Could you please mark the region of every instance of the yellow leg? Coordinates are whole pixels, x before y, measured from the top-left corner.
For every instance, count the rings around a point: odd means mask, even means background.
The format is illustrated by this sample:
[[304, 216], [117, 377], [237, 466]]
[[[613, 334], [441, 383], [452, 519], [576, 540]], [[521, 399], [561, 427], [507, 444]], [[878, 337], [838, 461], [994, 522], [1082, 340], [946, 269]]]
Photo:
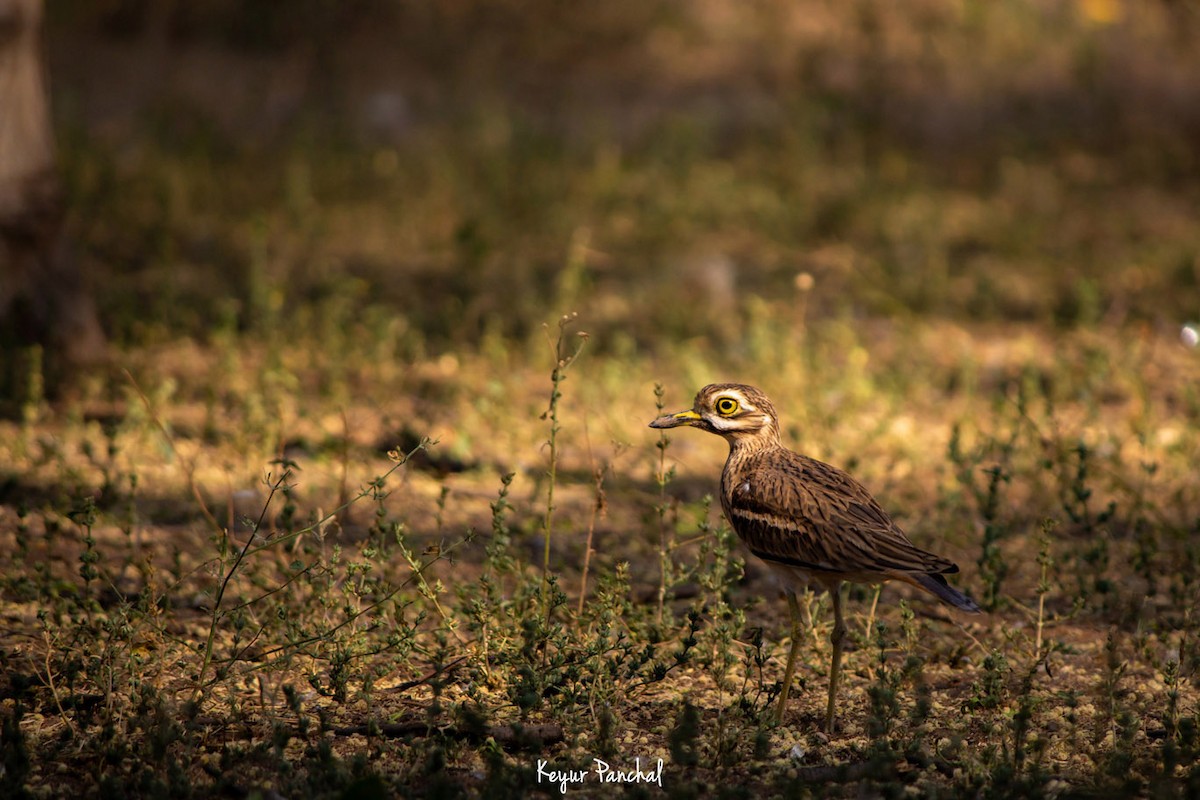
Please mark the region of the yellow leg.
[[787, 595], [791, 616], [792, 624], [791, 643], [782, 691], [777, 701], [776, 722], [781, 724], [786, 706], [790, 688], [794, 675], [798, 650], [802, 637], [802, 630], [800, 622], [801, 615], [795, 594], [789, 591]]
[[803, 593], [803, 599], [800, 603], [800, 609], [806, 630], [810, 631], [814, 630], [812, 611], [812, 605], [814, 598], [814, 593], [811, 589], [806, 587]]
[[840, 664], [846, 632], [846, 628], [842, 612], [841, 583], [839, 582], [829, 588], [835, 619], [831, 640], [833, 650], [830, 673], [829, 690], [825, 729], [827, 733], [832, 733], [835, 713], [837, 691], [840, 673]]

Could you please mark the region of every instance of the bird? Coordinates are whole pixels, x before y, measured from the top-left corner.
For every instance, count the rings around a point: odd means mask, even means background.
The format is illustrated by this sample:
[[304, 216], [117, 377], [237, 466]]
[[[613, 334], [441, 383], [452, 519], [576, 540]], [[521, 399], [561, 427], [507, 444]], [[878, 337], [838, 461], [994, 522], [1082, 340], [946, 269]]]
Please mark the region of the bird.
[[691, 426], [726, 438], [730, 450], [721, 475], [720, 497], [722, 509], [734, 531], [754, 556], [762, 560], [782, 579], [791, 611], [792, 639], [775, 720], [781, 724], [795, 670], [802, 625], [797, 593], [814, 585], [829, 592], [835, 619], [831, 637], [832, 651], [825, 730], [833, 733], [838, 684], [846, 630], [840, 589], [844, 581], [874, 584], [897, 579], [930, 593], [951, 606], [973, 614], [982, 611], [975, 601], [949, 584], [944, 576], [958, 572], [958, 566], [948, 559], [916, 547], [862, 484], [839, 468], [788, 449], [782, 442], [779, 416], [773, 403], [757, 387], [735, 383], [718, 383], [705, 386], [696, 394], [692, 409], [661, 415], [648, 424], [657, 429]]

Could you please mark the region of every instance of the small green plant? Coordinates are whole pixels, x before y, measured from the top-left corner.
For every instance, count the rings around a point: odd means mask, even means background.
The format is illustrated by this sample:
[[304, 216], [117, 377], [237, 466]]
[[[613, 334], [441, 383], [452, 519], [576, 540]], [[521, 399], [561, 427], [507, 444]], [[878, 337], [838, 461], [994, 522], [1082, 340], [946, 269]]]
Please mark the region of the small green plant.
[[900, 674], [888, 669], [887, 645], [887, 624], [878, 621], [874, 627], [874, 644], [876, 649], [875, 682], [867, 691], [870, 702], [870, 712], [867, 722], [867, 732], [875, 747], [891, 753], [891, 747], [888, 737], [892, 734], [894, 725], [899, 719], [901, 710], [899, 696]]
[[1112, 501], [1101, 511], [1097, 513], [1093, 511], [1091, 503], [1094, 494], [1091, 484], [1095, 453], [1082, 438], [1073, 447], [1071, 453], [1076, 461], [1076, 468], [1069, 473], [1069, 480], [1064, 480], [1060, 490], [1060, 501], [1063, 509], [1072, 523], [1084, 533], [1095, 534], [1112, 518], [1116, 511], [1116, 500]]
[[[673, 536], [672, 527], [668, 522], [669, 503], [667, 489], [674, 476], [674, 467], [667, 468], [666, 458], [670, 440], [665, 430], [661, 430], [655, 446], [658, 452], [655, 480], [658, 490], [658, 501], [654, 509], [658, 521], [659, 547], [659, 567], [660, 577], [657, 600], [658, 623], [663, 624], [667, 589], [671, 570], [671, 551], [673, 547]], [[665, 389], [661, 383], [656, 383], [654, 391], [657, 416], [661, 416], [665, 409]]]
[[1196, 755], [1194, 749], [1182, 734], [1180, 707], [1180, 687], [1179, 660], [1170, 658], [1164, 663], [1162, 671], [1163, 681], [1166, 694], [1166, 704], [1162, 715], [1163, 737], [1159, 754], [1159, 773], [1156, 780], [1160, 786], [1169, 785], [1182, 763], [1187, 762], [1185, 766], [1191, 769]]
[[[582, 616], [588, 592], [588, 579], [593, 553], [593, 542], [597, 520], [605, 518], [607, 511], [607, 496], [605, 490], [605, 480], [611, 469], [611, 463], [596, 464], [592, 459], [591, 467], [593, 491], [594, 498], [589, 517], [581, 572], [578, 605], [575, 615]], [[618, 456], [622, 448], [618, 445], [617, 450]], [[589, 443], [589, 459], [591, 459]]]
[[1027, 670], [1020, 684], [1017, 696], [1017, 706], [1010, 723], [1011, 735], [1011, 762], [1016, 776], [1023, 777], [1029, 766], [1027, 762], [1032, 754], [1036, 762], [1044, 753], [1047, 741], [1040, 738], [1031, 738], [1034, 717], [1039, 701], [1034, 692], [1034, 677], [1044, 663], [1040, 661], [1035, 663], [1031, 669]]
[[[956, 424], [952, 429], [949, 445], [949, 458], [955, 466], [959, 483], [971, 492], [984, 525], [980, 556], [977, 560], [980, 575], [985, 584], [980, 598], [983, 608], [989, 611], [997, 611], [1003, 600], [1001, 588], [1010, 571], [1001, 546], [1011, 530], [1002, 513], [1003, 490], [1013, 478], [1006, 464], [1011, 462], [1012, 454], [1020, 434], [1020, 428], [1015, 428], [1008, 438], [971, 454], [966, 453], [961, 446], [961, 428]], [[1000, 462], [981, 470], [987, 481], [983, 487], [979, 486], [976, 473], [986, 451], [993, 448], [999, 451]], [[1024, 400], [1018, 399], [1018, 411], [1024, 416]], [[1023, 391], [1017, 397], [1024, 398]]]
[[1004, 707], [1007, 697], [1007, 687], [1006, 683], [1009, 670], [1007, 659], [1002, 653], [992, 652], [986, 656], [983, 662], [983, 674], [980, 680], [972, 684], [972, 693], [965, 705], [965, 710], [996, 710]]
[[578, 332], [574, 348], [567, 347], [566, 330], [578, 315], [574, 313], [560, 317], [557, 336], [550, 344], [555, 364], [551, 374], [551, 391], [548, 407], [542, 419], [548, 419], [550, 424], [547, 444], [549, 451], [549, 462], [547, 470], [547, 496], [542, 528], [544, 539], [542, 570], [544, 584], [543, 613], [549, 614], [549, 590], [551, 545], [555, 504], [554, 496], [558, 469], [558, 438], [561, 428], [559, 418], [559, 402], [562, 396], [560, 386], [567, 376], [567, 371], [581, 353], [588, 337], [585, 332]]
[[20, 397], [20, 415], [23, 431], [28, 435], [41, 417], [45, 402], [45, 378], [42, 346], [34, 345], [23, 350], [24, 362], [23, 378]]
[[1001, 604], [1001, 586], [1008, 573], [1008, 565], [999, 546], [1005, 532], [1005, 527], [997, 520], [1001, 494], [1000, 487], [1009, 481], [1011, 477], [998, 465], [983, 471], [988, 477], [987, 496], [981, 511], [985, 523], [981, 551], [978, 563], [980, 574], [984, 581], [983, 606], [986, 610], [995, 611]]
[[668, 739], [672, 761], [676, 765], [682, 767], [692, 767], [699, 763], [702, 754], [700, 745], [701, 731], [701, 719], [698, 709], [689, 701], [685, 700]]
[[22, 730], [21, 724], [27, 710], [24, 701], [24, 696], [28, 681], [26, 676], [17, 674], [10, 677], [17, 694], [0, 724], [0, 741], [3, 751], [3, 772], [0, 776], [0, 789], [6, 797], [23, 799], [33, 797], [27, 786], [27, 780], [33, 767], [26, 736]]
[[83, 597], [83, 604], [87, 613], [89, 623], [92, 623], [95, 606], [91, 585], [101, 576], [97, 566], [101, 558], [96, 548], [96, 541], [91, 530], [97, 521], [97, 508], [93, 497], [87, 496], [70, 512], [69, 517], [81, 528], [84, 550], [79, 557], [80, 564], [79, 573], [84, 580]]
[[238, 607], [232, 612], [222, 607], [225, 595], [255, 543], [271, 502], [276, 494], [285, 486], [293, 475], [286, 465], [281, 473], [274, 478], [268, 473], [265, 482], [270, 490], [258, 519], [243, 546], [235, 551], [231, 549], [231, 542], [227, 535], [219, 540], [219, 556], [222, 561], [222, 573], [210, 609], [209, 623], [191, 701], [198, 706], [208, 685], [208, 670], [212, 664], [217, 632], [230, 614], [237, 614], [234, 619], [236, 629], [245, 617], [237, 613], [242, 607]]

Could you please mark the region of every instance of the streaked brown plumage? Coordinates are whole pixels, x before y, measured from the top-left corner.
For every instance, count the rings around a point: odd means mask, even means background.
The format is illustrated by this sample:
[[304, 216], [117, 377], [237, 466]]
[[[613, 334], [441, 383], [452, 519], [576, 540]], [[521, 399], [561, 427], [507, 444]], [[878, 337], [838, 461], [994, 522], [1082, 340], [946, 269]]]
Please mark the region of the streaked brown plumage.
[[721, 479], [721, 503], [731, 525], [750, 550], [784, 578], [793, 619], [792, 645], [777, 714], [781, 719], [794, 671], [800, 624], [796, 592], [814, 582], [831, 592], [835, 617], [826, 728], [832, 728], [845, 625], [842, 615], [840, 588], [842, 581], [873, 583], [894, 579], [909, 583], [964, 611], [980, 611], [974, 601], [949, 585], [943, 575], [959, 571], [953, 562], [915, 546], [862, 485], [842, 470], [785, 448], [781, 442], [777, 412], [769, 399], [755, 387], [739, 384], [715, 384], [704, 387], [696, 396], [692, 409], [654, 419], [650, 427], [665, 428], [688, 425], [723, 436], [731, 446]]

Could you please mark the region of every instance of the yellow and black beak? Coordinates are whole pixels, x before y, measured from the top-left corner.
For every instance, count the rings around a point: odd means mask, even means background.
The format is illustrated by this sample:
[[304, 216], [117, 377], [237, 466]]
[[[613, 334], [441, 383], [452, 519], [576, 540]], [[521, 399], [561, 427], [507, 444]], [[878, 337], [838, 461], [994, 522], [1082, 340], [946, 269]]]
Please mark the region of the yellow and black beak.
[[703, 425], [703, 417], [694, 410], [691, 409], [670, 414], [663, 415], [649, 423], [649, 427], [654, 428], [671, 428], [686, 425], [695, 426], [699, 426]]

